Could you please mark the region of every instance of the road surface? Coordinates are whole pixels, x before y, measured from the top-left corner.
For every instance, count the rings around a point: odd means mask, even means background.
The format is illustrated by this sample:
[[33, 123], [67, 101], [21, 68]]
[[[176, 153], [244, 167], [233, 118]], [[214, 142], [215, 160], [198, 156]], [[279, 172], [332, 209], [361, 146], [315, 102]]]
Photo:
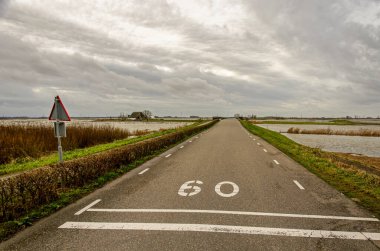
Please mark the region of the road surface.
[[77, 202], [42, 220], [0, 245], [0, 250], [379, 250], [380, 242], [380, 223], [376, 218], [279, 151], [261, 139], [248, 133], [235, 118], [222, 121], [210, 129], [173, 148]]

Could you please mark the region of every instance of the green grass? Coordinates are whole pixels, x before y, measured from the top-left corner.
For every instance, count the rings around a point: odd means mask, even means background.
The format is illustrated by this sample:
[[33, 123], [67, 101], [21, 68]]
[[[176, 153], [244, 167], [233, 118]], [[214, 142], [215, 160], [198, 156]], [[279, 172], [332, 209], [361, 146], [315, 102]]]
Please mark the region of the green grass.
[[[134, 138], [125, 139], [121, 140], [117, 140], [111, 143], [100, 144], [95, 146], [81, 149], [77, 149], [69, 151], [64, 152], [64, 159], [65, 161], [83, 157], [104, 151], [110, 150], [116, 148], [148, 139], [157, 137], [180, 130], [181, 128], [177, 129], [171, 129], [160, 131], [145, 135]], [[28, 160], [28, 159], [17, 160], [16, 162], [7, 164], [0, 165], [0, 175], [7, 175], [15, 173], [29, 170], [57, 163], [58, 159], [57, 153], [54, 153], [35, 159]], [[198, 122], [191, 125], [182, 128], [187, 128], [197, 126], [202, 123]]]
[[352, 167], [348, 168], [341, 167], [328, 158], [323, 158], [324, 152], [319, 149], [307, 147], [299, 144], [293, 141], [279, 133], [254, 125], [247, 121], [241, 121], [241, 124], [249, 131], [265, 140], [302, 165], [307, 169], [341, 192], [352, 199], [354, 198], [357, 203], [373, 212], [378, 217], [380, 217], [380, 177]]

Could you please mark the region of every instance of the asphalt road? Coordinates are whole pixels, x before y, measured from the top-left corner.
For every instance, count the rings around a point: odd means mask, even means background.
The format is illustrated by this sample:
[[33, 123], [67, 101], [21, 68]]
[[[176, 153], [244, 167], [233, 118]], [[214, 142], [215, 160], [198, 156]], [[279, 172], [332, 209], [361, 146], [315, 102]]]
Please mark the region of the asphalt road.
[[248, 133], [235, 119], [222, 121], [207, 131], [179, 145], [75, 203], [44, 219], [7, 241], [0, 244], [0, 250], [380, 250], [380, 222], [369, 213], [261, 139]]

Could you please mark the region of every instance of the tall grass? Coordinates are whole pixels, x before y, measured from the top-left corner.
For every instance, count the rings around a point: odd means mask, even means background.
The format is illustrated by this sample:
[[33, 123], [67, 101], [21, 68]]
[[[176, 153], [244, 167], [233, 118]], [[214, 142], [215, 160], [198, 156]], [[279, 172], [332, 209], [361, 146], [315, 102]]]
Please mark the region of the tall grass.
[[[5, 164], [17, 159], [26, 158], [36, 158], [56, 150], [57, 148], [57, 140], [54, 136], [53, 128], [40, 125], [41, 126], [28, 126], [30, 127], [15, 125], [0, 125], [0, 164]], [[126, 138], [135, 133], [130, 133], [129, 131], [109, 126], [90, 126], [72, 125], [67, 128], [67, 137], [62, 139], [62, 145], [64, 150], [71, 150], [79, 148], [83, 148], [103, 143], [111, 142], [118, 139]], [[137, 136], [148, 133], [148, 131], [136, 131]]]
[[361, 129], [359, 130], [333, 130], [328, 128], [326, 129], [301, 129], [296, 127], [292, 127], [288, 129], [287, 133], [298, 134], [309, 134], [330, 135], [336, 135], [357, 136], [361, 136], [376, 137], [380, 137], [380, 131], [378, 130]]

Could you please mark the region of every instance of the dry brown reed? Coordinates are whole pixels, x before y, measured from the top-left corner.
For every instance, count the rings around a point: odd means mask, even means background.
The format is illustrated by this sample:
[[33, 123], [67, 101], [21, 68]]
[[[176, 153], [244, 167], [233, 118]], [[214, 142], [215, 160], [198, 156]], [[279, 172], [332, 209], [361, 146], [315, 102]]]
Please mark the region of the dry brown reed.
[[300, 134], [308, 134], [329, 135], [336, 135], [355, 136], [359, 136], [376, 137], [380, 137], [380, 131], [378, 130], [361, 129], [359, 130], [333, 130], [329, 128], [325, 129], [312, 129], [312, 130], [296, 128], [297, 127], [292, 127], [288, 129], [287, 133]]
[[[0, 125], [0, 164], [8, 163], [15, 159], [31, 157], [35, 158], [56, 150], [57, 146], [57, 140], [54, 136], [53, 128], [40, 125], [41, 126], [34, 126], [4, 125]], [[103, 143], [111, 142], [118, 139], [126, 138], [131, 135], [129, 131], [109, 126], [90, 126], [72, 125], [67, 128], [67, 137], [62, 139], [62, 145], [65, 150], [70, 150], [79, 148], [83, 148]], [[138, 131], [138, 136], [145, 132]]]

